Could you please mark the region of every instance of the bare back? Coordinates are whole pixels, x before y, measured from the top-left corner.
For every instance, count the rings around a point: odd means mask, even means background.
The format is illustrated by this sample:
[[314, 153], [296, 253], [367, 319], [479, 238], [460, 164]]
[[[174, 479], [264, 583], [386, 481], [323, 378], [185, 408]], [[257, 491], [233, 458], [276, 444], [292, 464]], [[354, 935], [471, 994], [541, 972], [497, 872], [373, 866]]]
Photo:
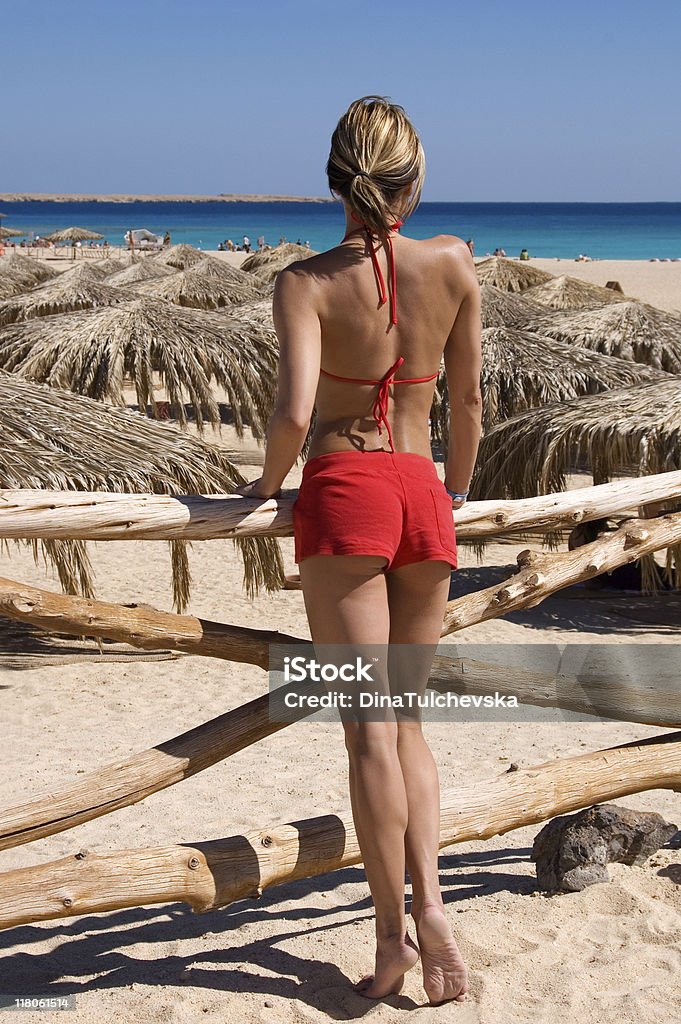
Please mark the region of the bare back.
[[[396, 380], [436, 375], [465, 297], [478, 285], [468, 245], [454, 236], [440, 236], [422, 241], [393, 235], [398, 323], [392, 325], [388, 304], [381, 304], [367, 237], [360, 233], [331, 250], [287, 268], [284, 272], [304, 279], [304, 297], [315, 309], [321, 329], [321, 368], [335, 375], [379, 381], [401, 355], [405, 361], [396, 374]], [[379, 434], [372, 410], [377, 385], [342, 382], [320, 375], [315, 401], [317, 419], [308, 457], [337, 451], [386, 449], [386, 436]], [[436, 381], [423, 382], [391, 387], [387, 414], [391, 424], [394, 449], [432, 457], [428, 421]], [[387, 281], [389, 273], [387, 247], [379, 246], [377, 256]]]

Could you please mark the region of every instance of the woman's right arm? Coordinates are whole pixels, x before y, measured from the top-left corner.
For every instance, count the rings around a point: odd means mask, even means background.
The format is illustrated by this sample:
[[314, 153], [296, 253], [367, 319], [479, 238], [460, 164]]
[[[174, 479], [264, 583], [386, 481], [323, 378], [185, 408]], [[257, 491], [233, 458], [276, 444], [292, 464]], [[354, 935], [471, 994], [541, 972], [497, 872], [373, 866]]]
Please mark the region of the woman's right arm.
[[[450, 414], [449, 438], [444, 485], [450, 490], [462, 493], [468, 490], [475, 465], [481, 433], [482, 413], [482, 400], [480, 381], [482, 356], [481, 347], [481, 307], [480, 288], [473, 259], [466, 244], [462, 243], [456, 247], [457, 273], [462, 284], [463, 296], [453, 327], [444, 350], [444, 360], [447, 379]], [[458, 506], [464, 502], [454, 502]]]

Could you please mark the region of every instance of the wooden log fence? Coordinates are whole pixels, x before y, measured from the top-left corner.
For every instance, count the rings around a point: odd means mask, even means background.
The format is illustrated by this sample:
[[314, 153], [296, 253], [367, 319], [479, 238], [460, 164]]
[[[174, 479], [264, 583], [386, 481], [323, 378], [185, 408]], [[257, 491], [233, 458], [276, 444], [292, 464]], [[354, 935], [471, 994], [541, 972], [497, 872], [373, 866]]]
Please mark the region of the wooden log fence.
[[[252, 834], [193, 844], [99, 854], [82, 851], [53, 863], [1, 873], [0, 927], [81, 914], [182, 900], [203, 912], [285, 881], [316, 875], [361, 860], [352, 824], [329, 814]], [[287, 536], [292, 533], [291, 497], [262, 501], [232, 496], [172, 497], [149, 495], [7, 490], [0, 492], [0, 539], [205, 539], [251, 535]], [[482, 839], [598, 802], [653, 788], [681, 789], [681, 733], [674, 734], [514, 772], [443, 796], [441, 847], [469, 839]], [[268, 694], [121, 763], [104, 767], [59, 793], [0, 812], [0, 850], [58, 832], [140, 800], [195, 773], [289, 724], [272, 713], [272, 695]], [[274, 631], [254, 630], [162, 612], [143, 606], [122, 606], [57, 595], [8, 580], [0, 580], [0, 614], [62, 632], [123, 640], [147, 650], [160, 646], [267, 667], [270, 644], [306, 642]], [[618, 532], [568, 553], [547, 555], [526, 549], [518, 557], [519, 572], [503, 583], [452, 601], [448, 606], [441, 636], [520, 608], [534, 606], [556, 590], [681, 541], [681, 512], [626, 523]], [[556, 528], [681, 497], [681, 471], [511, 502], [475, 502], [454, 513], [458, 537], [482, 537], [541, 527]], [[547, 702], [544, 679], [506, 679], [506, 690], [489, 665], [481, 665], [464, 680], [456, 679], [454, 660], [438, 658], [431, 679], [434, 686], [464, 692], [514, 692], [524, 702], [583, 709], [583, 695], [567, 687]], [[650, 692], [644, 685], [599, 696], [617, 717], [666, 725], [679, 725], [673, 693]]]
[[[144, 906], [184, 902], [196, 912], [208, 912], [245, 897], [259, 896], [264, 889], [298, 879], [313, 877], [362, 861], [352, 820], [326, 815], [217, 840], [160, 847], [99, 852], [87, 850], [41, 865], [0, 872], [0, 930], [36, 922]], [[468, 787], [445, 791], [442, 796], [440, 849], [463, 841], [482, 840], [599, 802], [608, 801], [655, 787], [681, 791], [681, 733], [676, 733], [503, 773], [486, 782], [477, 780]]]
[[[0, 849], [30, 842], [131, 804], [192, 775], [284, 727], [282, 704], [286, 691], [282, 688], [274, 695], [267, 694], [127, 760], [94, 771], [66, 790], [0, 812]], [[148, 648], [161, 642], [176, 649], [268, 667], [270, 643], [311, 643], [296, 636], [210, 622], [205, 645], [200, 634], [207, 624], [190, 617], [54, 594], [0, 579], [0, 614], [45, 627], [66, 625], [76, 636], [88, 631]], [[436, 689], [460, 693], [515, 694], [519, 702], [668, 727], [680, 725], [681, 708], [675, 687], [595, 687], [590, 691], [570, 680], [533, 679], [524, 674], [501, 673], [481, 664], [471, 664], [465, 678], [456, 676], [461, 659], [437, 658], [430, 681]], [[604, 557], [609, 568], [638, 556], [642, 544], [649, 550], [668, 543], [670, 536], [681, 537], [681, 512], [668, 516], [626, 524], [617, 532], [567, 554], [547, 557], [559, 567], [553, 575], [554, 589], [602, 569]], [[535, 563], [526, 564], [529, 552], [521, 552], [517, 560], [524, 566], [512, 580], [448, 603], [449, 634], [478, 621], [538, 603], [536, 584], [528, 577]]]

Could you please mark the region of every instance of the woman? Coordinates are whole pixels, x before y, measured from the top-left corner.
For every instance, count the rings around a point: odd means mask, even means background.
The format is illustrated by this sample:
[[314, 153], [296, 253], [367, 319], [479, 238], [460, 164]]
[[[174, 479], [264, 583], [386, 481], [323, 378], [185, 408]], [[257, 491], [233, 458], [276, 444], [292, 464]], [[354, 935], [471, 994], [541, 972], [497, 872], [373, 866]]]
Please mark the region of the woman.
[[[240, 494], [264, 498], [276, 496], [300, 453], [316, 406], [317, 420], [294, 511], [295, 550], [312, 639], [315, 644], [436, 645], [440, 636], [452, 570], [458, 566], [452, 511], [465, 501], [477, 454], [481, 428], [480, 363], [480, 294], [472, 256], [464, 240], [446, 235], [418, 241], [398, 235], [398, 227], [418, 204], [426, 165], [419, 138], [401, 107], [372, 95], [352, 103], [333, 134], [327, 170], [331, 191], [342, 200], [346, 217], [346, 237], [333, 249], [287, 267], [276, 279], [273, 316], [280, 344], [278, 400], [269, 428], [266, 458], [261, 479], [239, 488]], [[437, 770], [418, 721], [344, 721], [353, 815], [376, 915], [376, 970], [357, 987], [375, 999], [400, 990], [404, 973], [421, 957], [425, 990], [431, 1002], [467, 998], [466, 969], [445, 916], [438, 878], [439, 790]], [[438, 370], [444, 353], [451, 413], [451, 437], [443, 486], [433, 464], [428, 419]], [[411, 879], [416, 943], [407, 934], [404, 903], [405, 866]], [[428, 664], [416, 684], [422, 692], [428, 679]]]

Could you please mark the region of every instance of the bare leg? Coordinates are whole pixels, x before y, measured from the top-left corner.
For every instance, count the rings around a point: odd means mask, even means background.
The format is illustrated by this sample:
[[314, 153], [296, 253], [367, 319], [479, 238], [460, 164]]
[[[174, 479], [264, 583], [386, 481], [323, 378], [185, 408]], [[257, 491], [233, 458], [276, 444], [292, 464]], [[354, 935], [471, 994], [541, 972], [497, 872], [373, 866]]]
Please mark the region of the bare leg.
[[[438, 859], [440, 824], [440, 799], [438, 773], [432, 754], [422, 733], [420, 721], [399, 723], [397, 750], [402, 769], [408, 804], [408, 824], [405, 836], [405, 856], [413, 891], [412, 908], [422, 960], [425, 990], [431, 1003], [452, 999], [463, 1001], [468, 990], [467, 971], [445, 915], [439, 884]], [[429, 561], [403, 567], [387, 575], [390, 616], [390, 643], [435, 644], [439, 641], [450, 578], [450, 568], [445, 562]], [[410, 681], [410, 688], [424, 693], [430, 664], [425, 664], [422, 678]]]
[[[346, 748], [349, 756], [351, 806], [359, 843], [376, 914], [376, 961], [374, 974], [360, 983], [362, 994], [375, 999], [401, 989], [404, 972], [415, 965], [419, 953], [407, 935], [405, 913], [405, 833], [407, 825], [407, 798], [397, 746], [397, 726], [394, 721], [378, 722], [344, 722]], [[302, 588], [312, 637], [314, 643], [388, 644], [390, 626], [385, 575], [382, 570], [387, 561], [382, 556], [313, 556], [300, 562]]]

